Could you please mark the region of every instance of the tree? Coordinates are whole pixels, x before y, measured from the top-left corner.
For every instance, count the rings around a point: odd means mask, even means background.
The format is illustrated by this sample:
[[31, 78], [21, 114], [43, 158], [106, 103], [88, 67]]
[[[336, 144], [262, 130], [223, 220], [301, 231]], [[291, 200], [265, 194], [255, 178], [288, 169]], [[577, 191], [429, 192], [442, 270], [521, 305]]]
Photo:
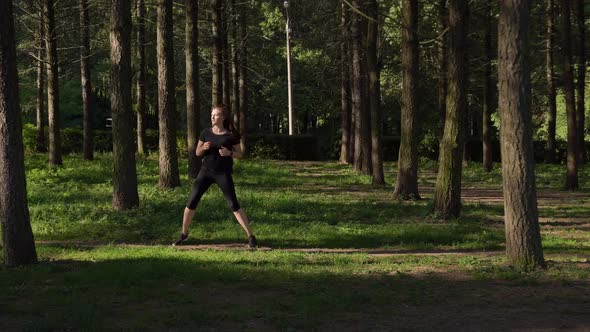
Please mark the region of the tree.
[[417, 89], [419, 70], [419, 53], [417, 32], [418, 22], [418, 4], [417, 0], [403, 0], [402, 5], [402, 69], [403, 73], [402, 92], [401, 135], [398, 164], [398, 171], [396, 185], [394, 192], [394, 198], [399, 197], [403, 199], [420, 199], [418, 188], [417, 176], [418, 170], [418, 153], [417, 149], [418, 143], [416, 137], [416, 114], [418, 110]]
[[577, 81], [577, 98], [576, 113], [578, 141], [578, 163], [583, 164], [585, 160], [585, 144], [584, 140], [585, 126], [585, 87], [586, 83], [585, 79], [586, 73], [585, 38], [585, 19], [584, 0], [577, 0], [576, 4], [577, 12], [578, 42], [579, 40], [577, 63], [578, 74]]
[[546, 17], [546, 67], [547, 92], [548, 104], [548, 135], [546, 145], [545, 162], [550, 163], [555, 163], [555, 156], [556, 116], [556, 96], [553, 69], [553, 53], [554, 7], [553, 0], [547, 0]]
[[448, 33], [446, 30], [448, 27], [448, 17], [446, 4], [448, 0], [439, 0], [438, 5], [438, 19], [440, 39], [438, 46], [438, 99], [437, 106], [439, 117], [439, 139], [443, 137], [446, 111], [447, 78], [447, 37]]
[[467, 0], [449, 0], [449, 7], [448, 85], [446, 99], [446, 111], [444, 133], [440, 143], [439, 166], [434, 196], [434, 212], [442, 218], [459, 217], [461, 206], [461, 184], [462, 158], [464, 145], [466, 109], [467, 103], [466, 60], [467, 54], [466, 47], [468, 4]]
[[578, 187], [578, 177], [577, 156], [578, 144], [575, 104], [575, 99], [573, 81], [573, 73], [571, 63], [571, 58], [572, 54], [571, 47], [571, 32], [570, 9], [570, 0], [560, 0], [561, 18], [563, 65], [564, 95], [565, 93], [567, 120], [567, 167], [565, 188], [569, 190], [576, 190]]
[[91, 98], [92, 94], [91, 83], [91, 76], [89, 60], [90, 55], [89, 30], [90, 21], [89, 16], [88, 4], [87, 0], [80, 0], [80, 47], [80, 55], [81, 77], [82, 94], [83, 116], [83, 149], [84, 159], [89, 160], [93, 160], [93, 142], [92, 119]]
[[139, 198], [137, 188], [137, 178], [135, 158], [135, 150], [133, 140], [133, 118], [131, 98], [131, 15], [130, 2], [125, 0], [112, 0], [110, 41], [111, 53], [111, 103], [113, 146], [113, 208], [117, 210], [126, 210], [139, 206]]
[[340, 80], [341, 90], [341, 129], [342, 133], [341, 140], [341, 144], [340, 163], [351, 163], [351, 152], [349, 148], [351, 139], [351, 112], [350, 89], [350, 60], [348, 55], [349, 35], [349, 22], [348, 5], [343, 1], [341, 2], [340, 49], [340, 54], [341, 76]]
[[491, 117], [493, 110], [494, 84], [492, 82], [492, 63], [494, 50], [492, 46], [492, 38], [491, 34], [492, 30], [492, 11], [493, 1], [488, 1], [487, 5], [485, 38], [484, 43], [486, 57], [484, 73], [484, 89], [482, 132], [483, 156], [483, 164], [484, 168], [487, 172], [491, 172], [493, 167], [492, 150], [492, 133], [493, 127]]
[[503, 185], [506, 232], [506, 253], [509, 262], [517, 267], [528, 270], [544, 266], [544, 261], [539, 226], [535, 182], [531, 121], [530, 98], [531, 94], [530, 77], [527, 51], [529, 47], [528, 31], [529, 23], [529, 5], [527, 0], [502, 0], [500, 4], [498, 52], [499, 107], [501, 120], [500, 132], [501, 140]]
[[370, 127], [371, 145], [371, 172], [373, 185], [383, 185], [385, 184], [381, 151], [381, 138], [382, 118], [380, 84], [380, 64], [378, 58], [378, 35], [379, 27], [378, 20], [379, 14], [378, 5], [376, 0], [368, 0], [367, 12], [369, 16], [367, 30], [367, 65], [368, 87], [368, 98], [370, 118], [371, 123]]
[[185, 0], [186, 18], [186, 35], [185, 39], [186, 73], [186, 101], [187, 135], [188, 173], [190, 178], [196, 178], [200, 169], [200, 159], [196, 155], [196, 147], [198, 139], [199, 121], [199, 76], [198, 69], [199, 65], [198, 54], [198, 1], [192, 0]]
[[38, 42], [37, 58], [37, 76], [36, 87], [37, 91], [36, 114], [36, 127], [37, 131], [36, 146], [36, 152], [47, 152], [45, 133], [46, 116], [44, 99], [45, 97], [45, 51], [45, 40], [46, 36], [45, 31], [45, 22], [43, 10], [38, 10], [39, 16], [38, 34], [37, 38]]
[[145, 143], [146, 130], [144, 120], [146, 112], [146, 100], [145, 83], [146, 71], [145, 48], [146, 41], [145, 38], [145, 29], [146, 9], [144, 0], [137, 0], [136, 4], [137, 10], [137, 25], [136, 38], [138, 71], [136, 85], [137, 113], [137, 150], [138, 154], [143, 155], [145, 154]]
[[212, 25], [212, 36], [211, 58], [212, 82], [211, 84], [212, 98], [211, 102], [213, 107], [222, 103], [223, 102], [222, 69], [222, 57], [221, 16], [221, 0], [209, 0], [210, 2]]
[[54, 11], [54, 0], [44, 0], [43, 5], [45, 20], [47, 60], [48, 65], [47, 70], [47, 80], [48, 84], [47, 88], [48, 100], [47, 106], [48, 110], [49, 140], [49, 166], [56, 166], [62, 165], [61, 140], [60, 131], [59, 92], [59, 76], [57, 50], [56, 29]]
[[249, 98], [247, 83], [247, 67], [248, 63], [247, 42], [247, 30], [246, 4], [242, 3], [240, 8], [236, 7], [236, 11], [238, 26], [238, 52], [239, 74], [239, 125], [241, 136], [241, 148], [243, 155], [247, 155], [249, 150], [247, 131], [247, 119]]
[[175, 90], [173, 47], [173, 31], [172, 0], [158, 0], [157, 5], [157, 48], [158, 70], [158, 91], [159, 137], [159, 163], [160, 171], [159, 186], [162, 188], [172, 188], [180, 185], [176, 143], [176, 113]]
[[351, 88], [352, 114], [354, 118], [354, 144], [353, 169], [359, 171], [362, 169], [362, 148], [364, 145], [362, 139], [363, 138], [362, 131], [363, 102], [362, 97], [362, 68], [361, 64], [362, 52], [362, 46], [361, 19], [358, 12], [360, 10], [359, 1], [352, 0], [351, 27], [351, 55], [352, 67]]
[[240, 120], [239, 117], [239, 79], [238, 46], [237, 32], [238, 28], [236, 9], [236, 0], [231, 0], [230, 6], [230, 21], [229, 19], [231, 34], [231, 93], [230, 97], [231, 110], [231, 114], [234, 118], [234, 123], [239, 131]]
[[228, 107], [231, 111], [231, 94], [230, 83], [230, 67], [231, 63], [229, 45], [228, 41], [229, 37], [228, 23], [229, 19], [228, 0], [223, 0], [219, 16], [221, 29], [221, 45], [222, 79], [222, 103]]
[[2, 229], [2, 244], [5, 266], [15, 266], [37, 262], [35, 245], [31, 227], [28, 207], [26, 185], [22, 129], [16, 57], [15, 33], [13, 17], [13, 6], [11, 0], [0, 1], [0, 222]]

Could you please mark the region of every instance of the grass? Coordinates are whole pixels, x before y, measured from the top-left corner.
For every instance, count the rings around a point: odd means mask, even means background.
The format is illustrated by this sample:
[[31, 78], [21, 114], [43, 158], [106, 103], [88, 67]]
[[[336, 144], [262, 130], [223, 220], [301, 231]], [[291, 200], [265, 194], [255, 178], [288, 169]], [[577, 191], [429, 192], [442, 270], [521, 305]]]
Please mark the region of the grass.
[[[548, 264], [547, 270], [524, 274], [506, 265], [502, 253], [504, 238], [500, 169], [488, 174], [478, 164], [470, 164], [463, 173], [465, 199], [461, 218], [450, 221], [437, 220], [430, 212], [436, 165], [428, 161], [421, 165], [420, 186], [424, 200], [407, 202], [393, 200], [391, 183], [395, 180], [395, 164], [385, 164], [387, 188], [371, 188], [370, 177], [354, 173], [349, 166], [334, 163], [239, 160], [234, 168], [238, 197], [248, 214], [261, 246], [273, 248], [253, 252], [241, 250], [179, 250], [166, 246], [178, 235], [183, 209], [192, 186], [184, 175], [181, 187], [171, 190], [158, 190], [157, 157], [138, 159], [140, 208], [119, 213], [111, 209], [111, 156], [98, 154], [94, 162], [83, 161], [79, 155], [66, 156], [63, 168], [48, 169], [44, 155], [27, 156], [27, 182], [31, 219], [41, 263], [31, 266], [10, 269], [0, 266], [0, 330], [324, 330], [445, 330], [489, 328], [493, 330], [588, 328], [590, 303], [590, 223], [589, 166], [580, 169], [581, 193], [560, 191], [563, 166], [538, 165], [539, 203], [543, 244]], [[245, 243], [245, 235], [232, 217], [220, 191], [213, 187], [201, 200], [189, 243], [207, 245]], [[323, 253], [311, 248], [335, 249]]]

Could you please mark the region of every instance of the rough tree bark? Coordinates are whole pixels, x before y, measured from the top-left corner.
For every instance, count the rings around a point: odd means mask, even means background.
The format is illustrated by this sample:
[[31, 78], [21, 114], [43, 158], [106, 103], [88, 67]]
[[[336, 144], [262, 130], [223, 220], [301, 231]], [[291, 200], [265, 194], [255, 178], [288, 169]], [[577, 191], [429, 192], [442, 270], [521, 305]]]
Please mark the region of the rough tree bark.
[[535, 181], [530, 100], [531, 90], [528, 57], [529, 42], [528, 38], [529, 10], [528, 0], [502, 0], [500, 4], [500, 13], [498, 25], [498, 55], [499, 107], [501, 119], [500, 133], [501, 137], [503, 186], [506, 236], [506, 253], [509, 262], [519, 268], [529, 270], [544, 266], [544, 262], [539, 228]]
[[382, 118], [380, 84], [380, 64], [378, 58], [378, 49], [379, 13], [377, 0], [368, 0], [367, 12], [369, 16], [367, 30], [367, 53], [368, 99], [371, 125], [370, 126], [371, 154], [370, 152], [371, 162], [372, 185], [380, 186], [385, 184], [381, 151], [381, 138]]
[[37, 262], [35, 245], [30, 221], [27, 198], [21, 115], [19, 104], [19, 95], [14, 24], [13, 15], [13, 6], [11, 0], [0, 1], [0, 222], [2, 230], [2, 243], [4, 264], [8, 266], [15, 266]]
[[92, 96], [90, 63], [89, 62], [90, 52], [89, 29], [90, 24], [88, 4], [88, 0], [80, 0], [80, 41], [81, 50], [80, 59], [82, 96], [83, 114], [83, 154], [85, 160], [93, 160], [93, 148], [92, 111], [91, 100]]
[[221, 17], [221, 0], [209, 0], [210, 4], [212, 24], [212, 43], [211, 48], [212, 82], [211, 84], [212, 98], [211, 102], [213, 107], [222, 103], [223, 99], [222, 72], [223, 71], [222, 64], [222, 58]]
[[113, 208], [117, 210], [126, 210], [139, 206], [139, 200], [137, 186], [137, 178], [135, 158], [135, 150], [133, 140], [133, 117], [131, 95], [131, 83], [132, 79], [131, 66], [131, 14], [130, 1], [124, 0], [111, 0], [111, 29], [110, 33], [111, 65], [111, 101], [113, 148]]
[[340, 29], [341, 37], [340, 41], [341, 79], [341, 115], [342, 125], [341, 129], [342, 133], [341, 138], [341, 151], [339, 161], [342, 163], [349, 163], [352, 161], [350, 148], [351, 130], [351, 111], [350, 88], [350, 61], [348, 56], [349, 34], [349, 12], [347, 3], [341, 2], [341, 22]]
[[56, 33], [56, 25], [54, 13], [54, 0], [45, 0], [43, 3], [44, 8], [46, 40], [47, 60], [48, 65], [47, 70], [47, 80], [48, 84], [47, 88], [48, 100], [47, 106], [48, 112], [49, 140], [49, 164], [51, 167], [62, 165], [60, 126], [59, 93], [59, 78]]
[[484, 89], [482, 132], [483, 164], [484, 168], [487, 172], [491, 172], [493, 168], [492, 141], [492, 133], [493, 127], [491, 117], [493, 110], [495, 86], [492, 81], [492, 63], [495, 51], [492, 46], [492, 7], [495, 0], [491, 0], [487, 2], [486, 24], [486, 28], [484, 44], [486, 56], [486, 60], [484, 72]]
[[462, 159], [465, 137], [465, 124], [467, 100], [466, 81], [467, 63], [466, 40], [468, 21], [468, 0], [449, 0], [449, 7], [448, 87], [446, 99], [446, 115], [444, 133], [440, 143], [439, 166], [434, 196], [434, 212], [442, 218], [451, 218], [459, 216], [461, 207], [461, 185]]
[[571, 62], [572, 51], [571, 44], [571, 29], [570, 4], [570, 0], [560, 0], [561, 20], [562, 45], [563, 61], [563, 69], [564, 91], [566, 103], [567, 123], [567, 167], [565, 188], [569, 190], [576, 190], [578, 187], [578, 176], [577, 157], [578, 143], [575, 104], [575, 100], [573, 80], [573, 72]]
[[190, 178], [196, 178], [200, 169], [200, 159], [196, 155], [196, 147], [198, 139], [199, 121], [199, 76], [198, 69], [199, 65], [198, 58], [198, 1], [192, 0], [185, 0], [186, 18], [185, 29], [186, 33], [185, 42], [186, 74], [186, 110], [187, 132], [188, 174]]
[[42, 153], [47, 152], [47, 144], [45, 134], [46, 118], [44, 97], [45, 99], [45, 37], [46, 39], [44, 14], [43, 9], [39, 10], [38, 43], [38, 50], [37, 55], [39, 60], [37, 62], [37, 74], [36, 87], [37, 91], [36, 112], [36, 127], [37, 131], [36, 146], [36, 151]]
[[398, 171], [396, 185], [394, 192], [394, 198], [411, 199], [420, 199], [418, 188], [418, 153], [417, 148], [418, 144], [416, 136], [416, 114], [418, 110], [417, 89], [419, 70], [419, 51], [417, 31], [418, 23], [418, 0], [402, 0], [402, 71], [403, 75], [402, 86], [401, 134], [401, 138], [398, 162]]
[[555, 163], [556, 159], [555, 152], [556, 148], [555, 144], [556, 134], [556, 95], [553, 68], [553, 56], [554, 4], [553, 0], [547, 0], [546, 17], [546, 73], [547, 87], [548, 109], [548, 136], [546, 144], [545, 162], [550, 163]]
[[137, 0], [136, 4], [137, 10], [137, 28], [136, 35], [138, 71], [136, 85], [137, 113], [137, 153], [143, 156], [146, 152], [145, 147], [146, 127], [145, 129], [144, 119], [146, 112], [146, 100], [145, 83], [146, 71], [145, 48], [146, 41], [145, 38], [146, 33], [145, 28], [146, 9], [144, 0]]

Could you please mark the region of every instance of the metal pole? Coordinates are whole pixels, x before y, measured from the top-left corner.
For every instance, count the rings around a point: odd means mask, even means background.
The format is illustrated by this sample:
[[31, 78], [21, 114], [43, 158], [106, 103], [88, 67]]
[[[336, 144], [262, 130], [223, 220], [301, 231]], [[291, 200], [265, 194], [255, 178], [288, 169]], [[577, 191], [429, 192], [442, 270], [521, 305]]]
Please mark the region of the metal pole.
[[286, 36], [287, 58], [287, 63], [288, 85], [288, 106], [289, 128], [289, 135], [293, 135], [293, 120], [292, 99], [292, 95], [291, 74], [290, 51], [290, 39], [289, 22], [289, 18], [288, 9], [286, 9], [286, 14], [287, 18], [286, 23]]

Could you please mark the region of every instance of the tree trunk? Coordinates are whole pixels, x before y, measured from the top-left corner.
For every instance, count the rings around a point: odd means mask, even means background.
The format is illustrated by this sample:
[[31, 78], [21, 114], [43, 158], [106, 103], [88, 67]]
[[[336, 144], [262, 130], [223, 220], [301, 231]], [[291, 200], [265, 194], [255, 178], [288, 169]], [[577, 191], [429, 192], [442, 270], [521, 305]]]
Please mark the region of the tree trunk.
[[341, 32], [340, 48], [341, 64], [341, 119], [342, 121], [341, 150], [339, 162], [344, 163], [351, 163], [351, 152], [349, 148], [351, 135], [351, 114], [350, 91], [350, 73], [349, 69], [350, 65], [348, 54], [349, 22], [348, 5], [342, 2], [341, 7], [341, 24], [340, 28]]
[[417, 89], [419, 70], [419, 52], [417, 32], [418, 24], [418, 0], [403, 0], [402, 5], [402, 71], [403, 75], [402, 82], [401, 138], [400, 144], [398, 164], [398, 171], [396, 185], [394, 192], [394, 198], [411, 199], [420, 199], [418, 188], [418, 156], [417, 149], [418, 143], [416, 137], [416, 114], [418, 110]]
[[560, 0], [560, 5], [562, 21], [562, 42], [563, 64], [563, 70], [564, 90], [566, 103], [567, 123], [567, 170], [565, 188], [569, 190], [576, 190], [578, 187], [577, 147], [578, 143], [575, 105], [575, 99], [573, 81], [573, 73], [571, 63], [572, 50], [571, 49], [571, 32], [570, 9], [570, 0]]
[[351, 14], [351, 49], [352, 71], [351, 88], [352, 114], [354, 118], [354, 144], [353, 167], [354, 171], [360, 171], [361, 167], [362, 149], [361, 145], [362, 101], [362, 81], [362, 70], [361, 66], [362, 48], [361, 42], [362, 35], [360, 29], [361, 20], [356, 10], [359, 10], [359, 1], [355, 0], [352, 0], [352, 5], [354, 10]]
[[[368, 45], [368, 40], [367, 36], [368, 28], [368, 19], [363, 16], [360, 17], [361, 23], [362, 48], [361, 65], [362, 70], [361, 75], [361, 99], [362, 103], [361, 112], [361, 172], [366, 175], [372, 175], [372, 163], [371, 154], [372, 150], [371, 145], [371, 113], [369, 97], [369, 70], [367, 61]], [[366, 13], [368, 9], [366, 1], [360, 7], [362, 12]]]
[[248, 102], [247, 73], [248, 54], [247, 53], [247, 33], [246, 35], [247, 22], [246, 11], [247, 7], [242, 3], [240, 8], [236, 7], [236, 11], [238, 26], [238, 37], [239, 43], [238, 52], [239, 74], [239, 125], [241, 137], [241, 149], [244, 156], [248, 155], [249, 147], [247, 133], [247, 126]]
[[110, 41], [111, 45], [111, 101], [113, 148], [113, 208], [117, 210], [126, 210], [139, 206], [139, 200], [137, 186], [137, 178], [135, 158], [135, 150], [133, 142], [133, 119], [131, 95], [131, 13], [130, 2], [126, 0], [112, 0]]
[[466, 108], [467, 104], [466, 59], [467, 55], [466, 48], [468, 13], [468, 0], [449, 0], [449, 27], [448, 88], [446, 99], [446, 113], [444, 133], [440, 144], [439, 167], [434, 196], [434, 212], [442, 218], [459, 217], [461, 206], [461, 186], [462, 158], [464, 145]]
[[221, 0], [208, 0], [210, 1], [212, 20], [212, 46], [211, 50], [212, 76], [211, 91], [212, 89], [212, 107], [221, 104], [223, 101], [222, 70], [223, 72], [222, 63], [222, 46], [221, 29]]
[[439, 140], [441, 140], [444, 132], [444, 128], [446, 111], [447, 78], [447, 50], [448, 32], [444, 32], [448, 27], [448, 17], [446, 5], [448, 0], [439, 0], [438, 9], [438, 13], [440, 40], [438, 48], [438, 65], [439, 69], [438, 88], [438, 99], [439, 129], [438, 134]]
[[19, 103], [19, 95], [14, 23], [13, 18], [13, 6], [11, 0], [0, 1], [0, 222], [2, 230], [2, 244], [5, 266], [15, 266], [37, 262], [35, 245], [30, 221], [27, 198], [21, 115]]
[[146, 9], [144, 0], [137, 0], [136, 7], [137, 5], [137, 52], [138, 72], [136, 86], [137, 112], [137, 153], [143, 156], [146, 152], [145, 147], [146, 127], [145, 129], [144, 119], [146, 112], [146, 102], [145, 83], [146, 71], [145, 48], [146, 41], [145, 38], [146, 33], [145, 29]]
[[555, 163], [556, 159], [555, 152], [556, 148], [555, 144], [556, 130], [556, 95], [553, 70], [553, 53], [554, 8], [553, 0], [547, 0], [546, 18], [547, 22], [546, 37], [546, 75], [547, 85], [548, 111], [548, 134], [546, 146], [545, 162], [550, 163]]
[[489, 0], [487, 4], [486, 25], [485, 39], [484, 43], [485, 45], [486, 59], [484, 73], [484, 89], [482, 133], [483, 166], [486, 172], [491, 172], [493, 168], [492, 141], [492, 135], [493, 127], [491, 117], [493, 110], [494, 86], [492, 82], [492, 65], [494, 50], [492, 46], [492, 8], [494, 1]]
[[91, 76], [89, 60], [90, 54], [89, 29], [90, 24], [87, 0], [80, 0], [80, 22], [81, 54], [81, 80], [82, 94], [83, 116], [83, 154], [85, 160], [93, 160], [93, 141], [92, 118], [93, 118], [91, 104], [92, 91], [91, 88]]
[[54, 10], [54, 0], [45, 0], [43, 3], [44, 7], [46, 39], [47, 60], [48, 64], [47, 73], [48, 88], [47, 86], [48, 100], [48, 106], [49, 144], [49, 164], [51, 167], [62, 165], [60, 126], [59, 97], [59, 77], [57, 51], [57, 46]]
[[201, 159], [196, 156], [196, 146], [198, 141], [199, 129], [199, 76], [198, 69], [199, 65], [198, 56], [198, 1], [192, 0], [185, 0], [186, 18], [185, 36], [186, 78], [186, 103], [187, 133], [188, 174], [190, 178], [196, 178], [201, 166]]
[[231, 32], [231, 96], [230, 100], [231, 108], [231, 114], [234, 118], [234, 123], [238, 130], [240, 130], [239, 123], [240, 125], [239, 112], [239, 74], [238, 52], [237, 50], [239, 43], [238, 44], [237, 33], [238, 25], [236, 13], [236, 0], [231, 0], [230, 22]]
[[159, 185], [162, 188], [173, 188], [180, 185], [176, 141], [176, 107], [175, 92], [173, 34], [172, 0], [158, 0], [157, 5], [157, 49], [158, 71], [158, 97], [159, 131], [159, 166], [160, 170]]
[[506, 237], [506, 253], [509, 263], [524, 270], [530, 270], [544, 265], [539, 226], [535, 182], [530, 99], [530, 78], [527, 49], [529, 49], [528, 38], [529, 11], [528, 0], [506, 0], [500, 2], [498, 55], [499, 105], [501, 120], [500, 130], [502, 147], [502, 166]]
[[231, 102], [230, 71], [231, 57], [229, 47], [228, 36], [229, 38], [228, 21], [229, 16], [228, 9], [228, 0], [223, 0], [224, 3], [222, 5], [220, 14], [221, 24], [221, 29], [222, 47], [221, 51], [222, 65], [222, 92], [223, 90], [222, 100], [223, 104], [229, 109], [231, 110]]
[[582, 165], [585, 161], [585, 144], [584, 140], [585, 126], [585, 84], [586, 68], [585, 45], [585, 25], [584, 2], [583, 0], [577, 0], [576, 4], [577, 6], [577, 15], [578, 39], [579, 43], [578, 52], [577, 102], [576, 111], [578, 142], [578, 164]]
[[381, 151], [381, 136], [382, 118], [380, 84], [380, 64], [378, 60], [378, 52], [377, 48], [378, 40], [378, 21], [379, 13], [377, 0], [369, 0], [367, 8], [367, 12], [369, 15], [367, 30], [367, 64], [368, 74], [368, 98], [370, 113], [370, 121], [371, 151], [370, 149], [372, 184], [380, 186], [385, 184]]
[[37, 90], [36, 111], [36, 127], [37, 131], [36, 146], [36, 151], [42, 153], [47, 152], [47, 144], [45, 136], [45, 126], [46, 122], [45, 117], [45, 105], [44, 101], [45, 95], [45, 78], [44, 74], [45, 70], [45, 40], [46, 36], [45, 29], [45, 20], [42, 8], [39, 12], [39, 24], [38, 28], [39, 32], [38, 41], [38, 47], [37, 76], [36, 86]]

